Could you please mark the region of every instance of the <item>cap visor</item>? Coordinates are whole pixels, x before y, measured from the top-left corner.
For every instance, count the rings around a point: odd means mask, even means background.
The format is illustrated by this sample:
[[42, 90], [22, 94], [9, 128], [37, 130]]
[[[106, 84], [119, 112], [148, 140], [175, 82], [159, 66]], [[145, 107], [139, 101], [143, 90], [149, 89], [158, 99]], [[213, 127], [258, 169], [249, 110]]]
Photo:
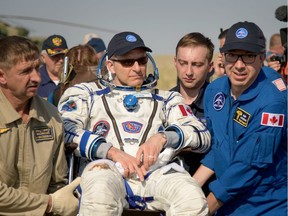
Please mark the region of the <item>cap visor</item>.
[[136, 47], [131, 46], [130, 47], [126, 47], [122, 49], [121, 49], [114, 53], [114, 55], [123, 55], [131, 51], [132, 50], [139, 48], [142, 48], [149, 52], [151, 52], [153, 51], [149, 48], [145, 46], [134, 46]]
[[228, 51], [235, 50], [243, 50], [255, 53], [261, 53], [265, 51], [265, 48], [262, 47], [258, 45], [245, 43], [235, 43], [231, 44], [225, 44], [221, 49], [220, 47], [220, 52], [224, 53]]

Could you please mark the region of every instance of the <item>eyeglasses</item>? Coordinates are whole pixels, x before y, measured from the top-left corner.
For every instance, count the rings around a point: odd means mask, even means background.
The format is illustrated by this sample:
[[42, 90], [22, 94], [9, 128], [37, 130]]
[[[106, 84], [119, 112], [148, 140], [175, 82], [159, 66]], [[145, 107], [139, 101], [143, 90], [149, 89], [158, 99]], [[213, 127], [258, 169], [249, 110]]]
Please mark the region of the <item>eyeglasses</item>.
[[136, 59], [112, 59], [110, 60], [118, 62], [124, 67], [130, 67], [134, 65], [136, 61], [137, 61], [140, 66], [146, 65], [148, 61], [148, 57], [146, 56], [144, 57], [143, 57]]
[[230, 53], [226, 53], [224, 54], [225, 56], [225, 60], [230, 63], [234, 63], [238, 61], [239, 57], [240, 58], [242, 59], [240, 60], [246, 64], [251, 64], [255, 62], [256, 56], [259, 54], [245, 54], [241, 55]]

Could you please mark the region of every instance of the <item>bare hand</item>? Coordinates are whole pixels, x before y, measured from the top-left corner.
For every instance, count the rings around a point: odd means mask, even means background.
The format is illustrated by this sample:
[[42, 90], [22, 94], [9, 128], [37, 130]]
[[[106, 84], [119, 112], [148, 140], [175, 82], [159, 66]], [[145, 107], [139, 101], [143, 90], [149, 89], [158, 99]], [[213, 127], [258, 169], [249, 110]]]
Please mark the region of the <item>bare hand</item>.
[[144, 176], [146, 175], [147, 171], [142, 164], [140, 167], [137, 162], [136, 158], [126, 153], [125, 152], [113, 147], [111, 147], [108, 152], [108, 153], [107, 157], [116, 163], [117, 162], [119, 162], [124, 170], [123, 175], [125, 178], [129, 178], [130, 177], [136, 173], [141, 181], [144, 181]]
[[144, 143], [140, 146], [138, 150], [136, 156], [138, 166], [139, 165], [144, 165], [144, 169], [149, 170], [149, 167], [155, 164], [161, 151], [167, 140], [163, 138], [160, 134], [156, 134], [151, 137]]
[[281, 67], [281, 65], [279, 61], [277, 60], [278, 61], [273, 61], [269, 60], [272, 59], [270, 58], [276, 55], [274, 54], [273, 54], [269, 56], [268, 59], [267, 63], [268, 67], [270, 67], [276, 71], [279, 71]]
[[214, 66], [214, 71], [215, 75], [217, 75], [219, 77], [223, 76], [225, 73], [224, 63], [223, 54], [221, 53], [219, 53], [215, 63]]

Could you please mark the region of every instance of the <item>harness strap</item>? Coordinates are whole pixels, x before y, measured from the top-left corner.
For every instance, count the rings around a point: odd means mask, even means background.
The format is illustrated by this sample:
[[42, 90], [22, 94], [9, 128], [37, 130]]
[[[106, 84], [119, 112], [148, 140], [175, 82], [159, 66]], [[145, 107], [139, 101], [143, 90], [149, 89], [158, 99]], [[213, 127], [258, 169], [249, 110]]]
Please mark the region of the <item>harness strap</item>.
[[[132, 209], [138, 209], [142, 211], [146, 209], [147, 205], [147, 202], [151, 202], [155, 199], [154, 198], [153, 196], [146, 197], [142, 197], [134, 194], [126, 179], [124, 178], [123, 177], [126, 191], [126, 196], [125, 198], [129, 204], [129, 208]], [[145, 179], [149, 177], [148, 176], [151, 174], [147, 174], [145, 177]]]
[[157, 95], [159, 91], [158, 89], [155, 89], [155, 95], [153, 96], [154, 102], [154, 104], [152, 112], [149, 119], [148, 124], [144, 133], [143, 134], [142, 141], [141, 139], [140, 145], [141, 145], [146, 141], [147, 137], [148, 134], [152, 126], [152, 122], [156, 114], [157, 109], [158, 107], [158, 103], [157, 99], [158, 99]]
[[114, 130], [115, 133], [121, 150], [124, 151], [123, 147], [124, 145], [121, 138], [119, 130], [117, 126], [116, 120], [115, 119], [111, 112], [106, 99], [105, 95], [105, 94], [101, 96], [103, 97], [101, 97], [106, 111], [112, 122]]

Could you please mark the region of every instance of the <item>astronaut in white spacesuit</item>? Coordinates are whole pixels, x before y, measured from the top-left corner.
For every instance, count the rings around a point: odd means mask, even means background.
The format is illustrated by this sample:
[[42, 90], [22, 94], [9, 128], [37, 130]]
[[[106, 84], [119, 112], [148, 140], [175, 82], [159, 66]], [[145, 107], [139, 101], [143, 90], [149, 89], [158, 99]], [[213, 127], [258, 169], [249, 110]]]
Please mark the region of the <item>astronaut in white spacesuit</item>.
[[[159, 75], [154, 61], [150, 54], [151, 49], [146, 46], [140, 36], [132, 32], [121, 32], [113, 37], [108, 45], [107, 51], [99, 66], [98, 74], [99, 82], [82, 83], [67, 89], [61, 98], [58, 107], [63, 119], [65, 127], [65, 143], [77, 143], [78, 147], [75, 151], [79, 156], [87, 158], [92, 161], [84, 170], [80, 186], [82, 191], [79, 215], [121, 215], [124, 208], [155, 209], [165, 211], [167, 215], [208, 215], [208, 209], [205, 197], [199, 185], [183, 168], [173, 161], [178, 152], [184, 148], [190, 148], [195, 152], [203, 153], [208, 151], [210, 144], [210, 134], [206, 128], [193, 114], [179, 93], [159, 90], [155, 88]], [[148, 59], [154, 64], [154, 75], [146, 75]], [[105, 80], [101, 70], [104, 59], [108, 72]]]

